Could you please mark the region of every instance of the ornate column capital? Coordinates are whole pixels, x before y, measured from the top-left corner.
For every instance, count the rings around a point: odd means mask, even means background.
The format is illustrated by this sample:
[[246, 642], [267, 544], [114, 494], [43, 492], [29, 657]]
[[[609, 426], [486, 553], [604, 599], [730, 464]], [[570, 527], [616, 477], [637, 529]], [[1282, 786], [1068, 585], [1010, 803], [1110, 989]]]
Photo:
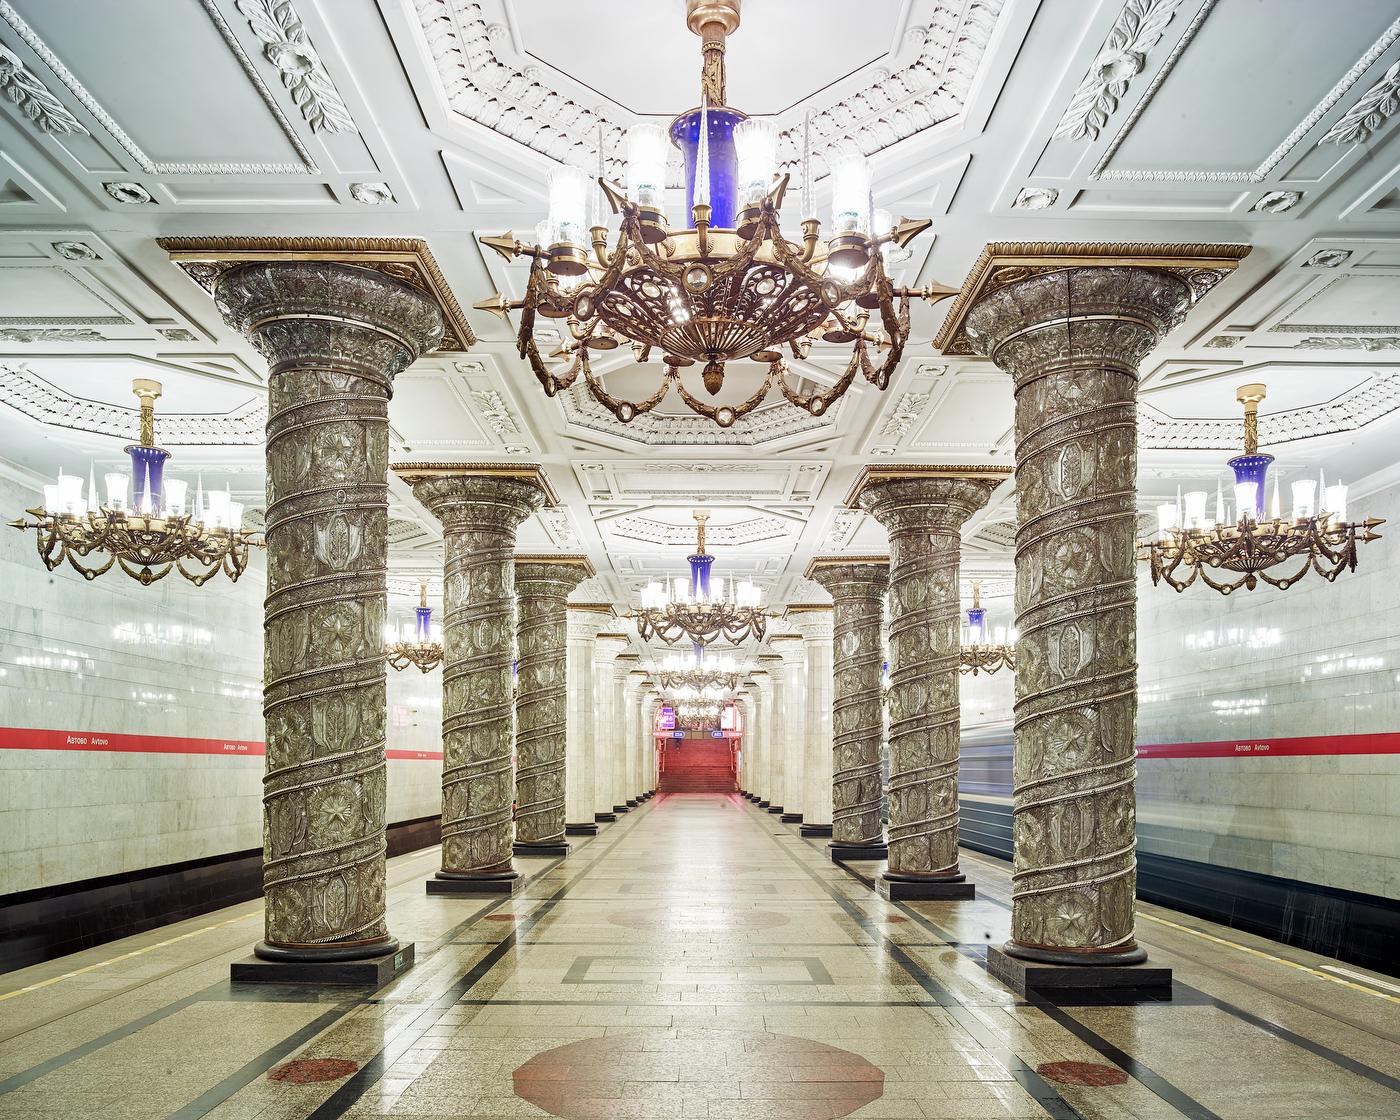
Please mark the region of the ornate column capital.
[[557, 505], [557, 498], [542, 470], [533, 464], [464, 464], [400, 463], [392, 465], [393, 471], [412, 487], [415, 497], [449, 530], [461, 531], [478, 530], [513, 531], [537, 509]]
[[571, 642], [588, 642], [591, 648], [597, 634], [612, 625], [612, 618], [610, 614], [604, 614], [589, 608], [577, 609], [570, 604], [567, 608], [567, 640]]
[[834, 631], [834, 611], [831, 606], [802, 604], [788, 607], [782, 618], [797, 629], [806, 642], [831, 642]]
[[846, 497], [845, 506], [867, 511], [885, 526], [893, 541], [896, 536], [908, 533], [956, 533], [970, 516], [985, 506], [993, 491], [1013, 473], [1009, 467], [897, 465], [865, 466]]
[[221, 273], [213, 287], [214, 300], [226, 324], [242, 333], [268, 362], [273, 374], [282, 366], [317, 362], [379, 382], [390, 394], [393, 376], [442, 341], [443, 323], [438, 304], [407, 284], [372, 269], [334, 262], [289, 260], [242, 264]]
[[[985, 246], [948, 311], [933, 346], [946, 355], [985, 354], [1007, 369], [995, 352], [1022, 325], [1045, 326], [1057, 319], [1082, 326], [1098, 321], [1111, 324], [1134, 298], [1164, 332], [1178, 324], [1188, 305], [1201, 298], [1230, 273], [1251, 250], [1248, 245], [1218, 244], [995, 242]], [[1125, 302], [1121, 288], [1123, 270], [1156, 275]], [[1161, 303], [1152, 291], [1183, 291], [1187, 304], [1176, 308], [1174, 295]], [[1095, 320], [1103, 312], [1096, 304], [1107, 295], [1108, 320]], [[1064, 295], [1057, 300], [1048, 294], [1058, 288]], [[1027, 280], [1037, 281], [1033, 288], [1018, 287]], [[1137, 340], [1125, 339], [1125, 344], [1136, 349]]]
[[565, 598], [580, 583], [596, 574], [592, 564], [585, 555], [529, 555], [515, 554], [514, 559], [514, 573], [517, 597], [533, 596]]
[[832, 597], [834, 601], [881, 600], [888, 588], [889, 556], [814, 556], [804, 571], [804, 577], [820, 584]]
[[598, 663], [612, 666], [617, 658], [626, 652], [630, 645], [630, 638], [627, 634], [611, 629], [597, 633], [595, 639], [595, 659]]

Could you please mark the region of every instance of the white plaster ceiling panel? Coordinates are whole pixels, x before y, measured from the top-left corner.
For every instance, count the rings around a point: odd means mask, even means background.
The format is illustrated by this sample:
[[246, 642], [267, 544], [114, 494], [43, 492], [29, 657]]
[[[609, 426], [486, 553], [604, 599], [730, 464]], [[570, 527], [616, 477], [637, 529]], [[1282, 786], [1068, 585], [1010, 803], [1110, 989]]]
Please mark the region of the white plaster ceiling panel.
[[1389, 0], [1354, 0], [1339, 21], [1337, 7], [1306, 0], [1105, 0], [1085, 27], [1071, 62], [999, 194], [998, 210], [1045, 217], [1142, 216], [1178, 221], [1251, 215], [1252, 220], [1295, 220], [1345, 178], [1390, 131], [1388, 105], [1398, 80], [1392, 69], [1400, 57], [1400, 19]]
[[964, 366], [935, 389], [933, 398], [920, 423], [913, 429], [908, 445], [910, 452], [936, 454], [960, 462], [978, 462], [1008, 456], [1012, 391], [1010, 378], [993, 368]]
[[446, 457], [479, 455], [497, 445], [474, 415], [460, 388], [433, 371], [400, 375], [396, 380], [394, 397], [390, 407], [390, 423], [403, 440], [406, 452], [433, 457]]
[[[403, 0], [411, 22], [416, 55], [427, 61], [425, 99], [433, 125], [448, 135], [470, 135], [474, 124], [546, 158], [593, 168], [601, 128], [608, 175], [618, 178], [622, 134], [639, 116], [654, 115], [665, 121], [695, 104], [698, 87], [698, 39], [685, 28], [680, 5], [637, 0], [592, 0], [572, 5], [508, 4], [503, 0]], [[844, 0], [816, 0], [802, 6], [800, 21], [788, 5], [751, 5], [730, 45], [731, 102], [747, 111], [776, 114], [783, 132], [780, 159], [796, 159], [803, 112], [811, 112], [816, 168], [824, 174], [826, 152], [850, 144], [872, 155], [963, 114], [976, 91], [988, 48], [996, 39], [1004, 0], [910, 0], [854, 13]], [[600, 68], [599, 60], [615, 57], [623, 42], [648, 46], [627, 51], [628, 65]], [[808, 39], [822, 45], [812, 53], [793, 48]]]

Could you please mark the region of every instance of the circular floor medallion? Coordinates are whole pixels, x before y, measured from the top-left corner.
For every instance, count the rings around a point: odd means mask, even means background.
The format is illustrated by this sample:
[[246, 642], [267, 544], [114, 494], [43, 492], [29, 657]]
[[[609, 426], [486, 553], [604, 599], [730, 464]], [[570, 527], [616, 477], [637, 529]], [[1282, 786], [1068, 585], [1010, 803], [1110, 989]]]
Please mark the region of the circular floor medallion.
[[1040, 1064], [1037, 1068], [1037, 1073], [1048, 1080], [1064, 1085], [1098, 1087], [1126, 1084], [1129, 1075], [1114, 1067], [1101, 1064], [1075, 1061], [1063, 1061]]
[[673, 1084], [676, 1101], [657, 1099], [655, 1112], [645, 1115], [678, 1116], [689, 1083], [727, 1083], [755, 1098], [756, 1114], [777, 1115], [768, 1108], [780, 1108], [783, 1120], [831, 1120], [848, 1115], [883, 1096], [885, 1072], [858, 1055], [821, 1042], [767, 1032], [710, 1031], [684, 1051], [661, 1049], [670, 1042], [670, 1031], [657, 1030], [582, 1040], [541, 1052], [512, 1072], [516, 1096], [564, 1120], [596, 1120], [598, 1116], [623, 1115], [610, 1109], [623, 1104], [622, 1099], [599, 1099], [600, 1085], [619, 1091], [644, 1065], [648, 1082]]
[[330, 1058], [297, 1059], [276, 1067], [267, 1074], [269, 1080], [300, 1084], [332, 1081], [346, 1077], [356, 1072], [360, 1066], [352, 1060]]

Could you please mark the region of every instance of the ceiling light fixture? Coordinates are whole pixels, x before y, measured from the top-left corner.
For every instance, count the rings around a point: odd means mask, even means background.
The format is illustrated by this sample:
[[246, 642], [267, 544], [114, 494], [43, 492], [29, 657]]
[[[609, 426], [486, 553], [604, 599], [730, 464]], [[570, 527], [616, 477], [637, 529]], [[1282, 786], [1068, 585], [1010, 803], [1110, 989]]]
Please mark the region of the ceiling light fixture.
[[432, 611], [427, 602], [428, 584], [424, 579], [420, 584], [420, 598], [413, 622], [399, 626], [387, 622], [384, 628], [384, 656], [389, 665], [400, 672], [411, 664], [417, 666], [421, 672], [427, 673], [441, 663], [443, 656], [442, 631], [441, 626], [432, 622]]
[[696, 646], [705, 646], [718, 639], [736, 645], [749, 637], [761, 642], [765, 634], [766, 616], [761, 607], [759, 588], [747, 581], [729, 581], [727, 594], [723, 579], [711, 581], [710, 570], [714, 557], [705, 551], [705, 527], [709, 511], [695, 510], [692, 515], [697, 523], [697, 549], [689, 558], [690, 578], [675, 580], [672, 591], [655, 580], [642, 589], [640, 609], [631, 613], [643, 641], [656, 637], [669, 644], [686, 637]]
[[[944, 299], [957, 291], [941, 286], [894, 288], [886, 267], [909, 256], [907, 245], [932, 222], [894, 218], [872, 206], [870, 166], [858, 151], [832, 156], [832, 228], [824, 243], [815, 205], [808, 124], [804, 123], [800, 242], [785, 238], [779, 224], [789, 175], [777, 176], [779, 131], [771, 120], [751, 117], [725, 104], [724, 40], [739, 26], [739, 0], [687, 0], [687, 24], [704, 43], [700, 106], [675, 117], [667, 131], [652, 122], [635, 126], [626, 135], [627, 190], [603, 179], [600, 141], [598, 184], [621, 222], [617, 242], [610, 250], [599, 198], [582, 169], [561, 165], [548, 176], [549, 216], [536, 228], [537, 244], [525, 245], [511, 233], [479, 239], [507, 259], [533, 258], [524, 299], [496, 296], [475, 306], [509, 319], [510, 311], [521, 310], [517, 348], [551, 398], [582, 376], [591, 394], [623, 424], [657, 407], [673, 387], [688, 408], [726, 428], [761, 404], [775, 384], [787, 401], [815, 416], [823, 415], [859, 376], [884, 391], [909, 339], [909, 301]], [[629, 342], [639, 364], [658, 354], [663, 368], [654, 392], [638, 402], [611, 395], [591, 369], [590, 354], [614, 349]], [[852, 347], [844, 373], [827, 389], [804, 393], [790, 382], [787, 357], [804, 360], [817, 342]], [[767, 367], [740, 403], [710, 404], [687, 388], [680, 371], [700, 363], [703, 388], [713, 398], [725, 384], [727, 364], [746, 359]], [[671, 230], [664, 202], [668, 142], [684, 152], [687, 228]], [[564, 373], [549, 369], [533, 336], [538, 318], [563, 321], [568, 338], [551, 356], [565, 359]], [[586, 211], [593, 193], [591, 225]]]
[[697, 645], [688, 658], [678, 654], [671, 654], [666, 658], [658, 675], [662, 689], [674, 690], [677, 698], [691, 698], [686, 692], [719, 699], [738, 690], [739, 674], [733, 657], [728, 655], [705, 656], [703, 646]]
[[972, 582], [973, 602], [967, 613], [967, 623], [961, 628], [960, 671], [974, 675], [981, 673], [993, 674], [1003, 667], [1015, 671], [1015, 645], [1018, 635], [1016, 629], [999, 626], [989, 634], [986, 624], [986, 609], [980, 605], [980, 583]]
[[90, 469], [86, 498], [81, 476], [59, 473], [55, 484], [43, 486], [43, 506], [26, 511], [34, 520], [17, 519], [10, 524], [21, 531], [34, 530], [39, 557], [51, 572], [66, 561], [89, 581], [107, 572], [115, 564], [144, 586], [162, 579], [173, 569], [199, 587], [221, 571], [235, 582], [246, 568], [251, 548], [265, 545], [261, 535], [242, 527], [243, 508], [226, 489], [205, 491], [199, 480], [192, 508], [188, 504], [188, 482], [163, 476], [170, 452], [154, 445], [154, 402], [163, 392], [160, 382], [136, 378], [131, 386], [140, 403], [140, 443], [124, 448], [131, 460], [131, 475], [115, 471], [104, 474], [105, 500], [99, 496], [94, 468]]
[[[1274, 456], [1258, 451], [1258, 405], [1266, 396], [1266, 385], [1256, 383], [1239, 387], [1236, 398], [1244, 407], [1244, 454], [1228, 460], [1235, 477], [1233, 493], [1237, 519], [1231, 517], [1222, 486], [1218, 485], [1213, 518], [1207, 516], [1208, 491], [1191, 491], [1157, 507], [1158, 535], [1138, 542], [1138, 559], [1149, 563], [1154, 585], [1163, 582], [1181, 593], [1199, 577], [1208, 587], [1227, 595], [1240, 587], [1253, 591], [1260, 581], [1283, 590], [1290, 587], [1311, 570], [1332, 583], [1344, 571], [1357, 568], [1357, 544], [1379, 539], [1375, 529], [1385, 521], [1376, 517], [1350, 523], [1346, 518], [1347, 488], [1339, 482], [1329, 487], [1321, 470], [1318, 479], [1302, 479], [1291, 483], [1292, 506], [1289, 517], [1282, 516], [1279, 479], [1275, 476], [1267, 517], [1265, 513], [1266, 474]], [[1286, 574], [1276, 574], [1274, 570], [1295, 560], [1299, 563]], [[1212, 576], [1211, 570], [1236, 573], [1236, 578]]]

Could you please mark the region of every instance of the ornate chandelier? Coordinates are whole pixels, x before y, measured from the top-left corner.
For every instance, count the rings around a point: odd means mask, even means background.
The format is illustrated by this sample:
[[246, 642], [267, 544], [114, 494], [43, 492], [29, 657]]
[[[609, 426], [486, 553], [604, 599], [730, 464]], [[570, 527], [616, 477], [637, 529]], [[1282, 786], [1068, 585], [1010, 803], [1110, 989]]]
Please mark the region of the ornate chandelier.
[[693, 701], [676, 705], [676, 714], [678, 721], [682, 727], [695, 730], [705, 730], [718, 727], [722, 715], [723, 705], [717, 702]]
[[[1346, 517], [1347, 487], [1339, 483], [1328, 486], [1321, 470], [1318, 479], [1300, 479], [1291, 484], [1292, 509], [1286, 519], [1281, 512], [1279, 479], [1275, 476], [1267, 517], [1265, 513], [1266, 472], [1275, 457], [1258, 451], [1258, 406], [1266, 394], [1265, 384], [1248, 384], [1237, 389], [1237, 398], [1244, 407], [1244, 454], [1228, 460], [1235, 476], [1234, 499], [1236, 517], [1232, 516], [1219, 483], [1213, 517], [1207, 517], [1208, 492], [1195, 490], [1157, 507], [1158, 535], [1138, 542], [1138, 559], [1149, 563], [1154, 585], [1163, 582], [1181, 593], [1199, 577], [1208, 586], [1227, 595], [1240, 587], [1253, 591], [1260, 581], [1285, 590], [1312, 570], [1331, 583], [1344, 571], [1357, 568], [1357, 544], [1379, 539], [1375, 529], [1385, 521], [1376, 517], [1350, 523]], [[1276, 570], [1285, 564], [1289, 567], [1282, 575]]]
[[420, 581], [420, 602], [415, 611], [415, 621], [400, 627], [388, 622], [384, 628], [384, 656], [389, 665], [399, 672], [414, 664], [425, 674], [440, 664], [443, 657], [442, 631], [440, 626], [432, 622], [432, 612], [427, 602], [428, 581]]
[[999, 626], [989, 636], [985, 622], [986, 610], [980, 604], [980, 582], [973, 581], [973, 603], [967, 612], [967, 622], [961, 629], [960, 672], [976, 675], [980, 672], [990, 674], [1004, 667], [1015, 670], [1015, 644], [1018, 636], [1016, 629]]
[[[675, 118], [668, 130], [646, 123], [630, 129], [626, 139], [627, 190], [603, 179], [600, 149], [598, 183], [621, 222], [617, 242], [610, 250], [599, 198], [582, 170], [564, 165], [549, 175], [549, 216], [536, 228], [537, 244], [523, 244], [511, 232], [480, 240], [510, 261], [522, 255], [533, 259], [524, 300], [510, 301], [500, 294], [475, 306], [509, 319], [510, 310], [522, 311], [517, 344], [549, 397], [573, 385], [581, 375], [594, 398], [624, 424], [659, 405], [673, 387], [687, 407], [725, 428], [760, 405], [775, 385], [789, 402], [817, 417], [849, 389], [857, 374], [883, 391], [898, 365], [909, 334], [910, 300], [936, 301], [957, 292], [937, 285], [921, 289], [894, 288], [886, 266], [910, 256], [906, 246], [932, 222], [894, 219], [871, 206], [871, 171], [864, 157], [853, 151], [832, 159], [832, 228], [824, 245], [815, 206], [808, 131], [804, 124], [800, 243], [784, 237], [779, 224], [789, 175], [777, 176], [778, 129], [771, 120], [751, 118], [725, 104], [725, 39], [739, 26], [739, 0], [687, 0], [687, 26], [702, 38], [701, 104]], [[658, 354], [663, 366], [654, 392], [638, 402], [610, 395], [590, 366], [590, 355], [629, 342], [639, 364]], [[845, 372], [825, 390], [804, 393], [790, 381], [787, 357], [804, 361], [815, 342], [852, 346]], [[747, 359], [767, 367], [740, 404], [709, 404], [685, 385], [681, 371], [700, 363], [703, 390], [713, 398], [725, 384], [727, 363]], [[684, 154], [686, 182], [685, 229], [671, 230], [664, 204], [668, 142]], [[551, 356], [563, 359], [568, 369], [555, 373], [540, 355], [534, 332], [538, 317], [562, 323], [568, 338]], [[593, 193], [591, 226], [585, 214]], [[885, 352], [877, 364], [871, 350]]]
[[674, 653], [667, 657], [658, 675], [662, 689], [675, 690], [678, 698], [687, 698], [687, 692], [694, 695], [712, 695], [717, 699], [734, 692], [738, 688], [739, 674], [733, 657], [728, 655], [705, 657], [703, 647], [697, 646], [689, 658]]
[[689, 558], [690, 579], [677, 579], [670, 591], [663, 583], [652, 581], [642, 591], [640, 609], [632, 613], [643, 641], [656, 637], [669, 644], [686, 637], [698, 648], [719, 639], [736, 645], [747, 638], [763, 639], [767, 617], [761, 608], [759, 588], [747, 581], [730, 581], [727, 588], [723, 579], [711, 581], [710, 570], [714, 557], [705, 552], [705, 525], [710, 513], [695, 509], [693, 516], [697, 523], [697, 549]]
[[198, 482], [193, 507], [188, 506], [188, 482], [164, 476], [164, 466], [171, 453], [154, 445], [154, 402], [163, 392], [160, 382], [137, 378], [131, 385], [140, 403], [140, 443], [124, 448], [131, 460], [131, 475], [113, 471], [104, 475], [105, 500], [99, 496], [93, 467], [84, 497], [82, 477], [59, 472], [56, 483], [43, 486], [43, 506], [26, 510], [33, 520], [17, 519], [9, 524], [22, 531], [35, 530], [38, 555], [51, 572], [66, 561], [88, 581], [107, 572], [115, 564], [144, 586], [162, 579], [173, 569], [199, 587], [221, 571], [235, 582], [246, 568], [251, 548], [265, 545], [261, 535], [242, 527], [243, 505], [231, 500], [228, 489], [206, 491]]

